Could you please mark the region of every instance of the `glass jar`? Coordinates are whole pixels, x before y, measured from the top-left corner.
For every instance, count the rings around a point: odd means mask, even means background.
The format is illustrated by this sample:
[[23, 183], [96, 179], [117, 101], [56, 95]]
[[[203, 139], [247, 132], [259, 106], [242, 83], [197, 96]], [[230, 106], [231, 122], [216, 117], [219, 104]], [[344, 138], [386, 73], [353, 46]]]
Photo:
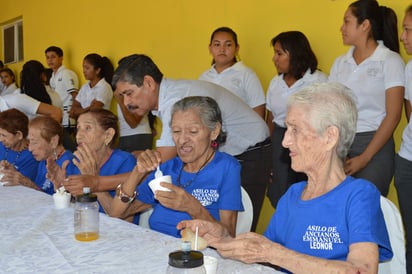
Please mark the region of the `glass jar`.
[[186, 241], [182, 243], [182, 250], [180, 250], [169, 253], [169, 261], [167, 269], [166, 274], [206, 274], [206, 271], [204, 267], [203, 254], [199, 251], [195, 251], [191, 250], [191, 243]]
[[99, 235], [99, 206], [97, 200], [97, 195], [90, 193], [90, 188], [84, 186], [83, 190], [83, 194], [76, 197], [76, 200], [74, 214], [74, 230], [75, 238], [80, 241], [92, 241], [98, 239]]

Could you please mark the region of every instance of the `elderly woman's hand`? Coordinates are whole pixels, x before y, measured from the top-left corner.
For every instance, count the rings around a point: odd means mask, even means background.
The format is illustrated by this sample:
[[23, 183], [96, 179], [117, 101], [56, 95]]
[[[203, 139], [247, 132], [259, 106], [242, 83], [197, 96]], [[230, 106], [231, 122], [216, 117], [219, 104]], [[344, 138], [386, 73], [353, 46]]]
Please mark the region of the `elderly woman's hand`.
[[171, 190], [172, 191], [156, 191], [155, 198], [164, 206], [171, 209], [190, 213], [191, 210], [196, 210], [196, 207], [202, 206], [197, 199], [185, 191], [184, 189], [169, 183], [160, 182], [160, 185]]
[[75, 196], [83, 194], [83, 188], [85, 187], [89, 187], [91, 192], [93, 192], [97, 191], [97, 186], [99, 183], [99, 176], [89, 175], [70, 175], [65, 179], [64, 184], [65, 189], [69, 191], [71, 194]]
[[9, 164], [7, 160], [0, 160], [0, 168], [3, 168]]
[[195, 232], [197, 227], [198, 229], [199, 236], [203, 237], [208, 243], [211, 247], [215, 242], [227, 241], [232, 239], [232, 238], [226, 228], [217, 222], [205, 221], [207, 220], [194, 219], [196, 220], [188, 220], [182, 221], [177, 224], [176, 228], [180, 230], [187, 228]]
[[89, 148], [88, 144], [83, 143], [82, 145], [78, 146], [76, 151], [72, 154], [77, 158], [73, 158], [73, 164], [77, 166], [79, 169], [81, 174], [90, 175], [99, 175], [100, 166], [98, 165], [100, 164], [97, 159], [97, 155], [95, 151]]
[[3, 177], [1, 179], [2, 182], [7, 182], [3, 185], [7, 186], [11, 186], [20, 185], [20, 183], [23, 179], [24, 177], [19, 171], [18, 172], [14, 166], [6, 161], [2, 161], [2, 168], [1, 172], [3, 175]]
[[64, 161], [61, 168], [58, 164], [57, 164], [53, 156], [49, 156], [46, 162], [47, 173], [46, 176], [53, 184], [55, 189], [59, 188], [63, 185], [66, 178], [66, 168], [69, 164], [69, 160]]
[[224, 257], [235, 259], [246, 263], [267, 262], [269, 261], [268, 254], [269, 252], [272, 256], [276, 248], [277, 243], [274, 243], [265, 237], [259, 234], [250, 232], [239, 235], [234, 239], [227, 241], [216, 241], [210, 244], [212, 247], [216, 248], [219, 253]]
[[161, 156], [160, 152], [153, 150], [149, 150], [147, 149], [139, 154], [138, 157], [137, 161], [138, 165], [137, 168], [139, 173], [147, 173], [152, 171], [156, 169], [159, 165], [161, 160]]

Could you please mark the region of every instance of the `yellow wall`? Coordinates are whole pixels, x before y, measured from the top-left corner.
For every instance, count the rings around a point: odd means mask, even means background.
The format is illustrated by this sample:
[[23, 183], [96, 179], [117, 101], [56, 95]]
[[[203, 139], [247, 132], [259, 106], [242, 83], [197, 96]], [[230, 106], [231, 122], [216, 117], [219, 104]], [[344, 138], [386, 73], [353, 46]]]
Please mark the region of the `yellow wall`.
[[[62, 47], [65, 53], [65, 64], [77, 72], [81, 83], [85, 81], [81, 72], [82, 59], [87, 54], [93, 52], [108, 56], [115, 63], [123, 56], [133, 53], [144, 53], [150, 55], [167, 77], [178, 78], [197, 78], [201, 72], [209, 66], [211, 59], [207, 49], [211, 32], [216, 28], [224, 25], [232, 27], [238, 34], [241, 47], [240, 55], [244, 62], [256, 71], [265, 89], [276, 72], [271, 60], [273, 51], [269, 45], [270, 39], [280, 32], [288, 30], [301, 30], [307, 35], [319, 60], [319, 67], [327, 73], [335, 58], [347, 50], [342, 44], [339, 28], [342, 22], [343, 13], [352, 0], [292, 0], [288, 1], [272, 0], [212, 0], [204, 1], [182, 0], [161, 0], [157, 1], [125, 0], [112, 1], [106, 0], [79, 0], [63, 1], [41, 0], [17, 0], [9, 1], [1, 0], [0, 17], [0, 25], [14, 18], [23, 16], [24, 32], [24, 52], [25, 60], [36, 59], [44, 63], [44, 49], [52, 44]], [[397, 12], [400, 27], [404, 9], [411, 3], [405, 0], [380, 0], [380, 4], [390, 6]], [[258, 231], [263, 231], [273, 211], [266, 200], [261, 222], [258, 226]], [[406, 123], [404, 117], [396, 133], [396, 143], [399, 148], [401, 132]], [[21, 71], [22, 62], [9, 66], [16, 71]], [[396, 193], [392, 187], [389, 197], [396, 202]], [[402, 54], [407, 62], [407, 58], [403, 50]], [[0, 59], [3, 57], [1, 48]]]

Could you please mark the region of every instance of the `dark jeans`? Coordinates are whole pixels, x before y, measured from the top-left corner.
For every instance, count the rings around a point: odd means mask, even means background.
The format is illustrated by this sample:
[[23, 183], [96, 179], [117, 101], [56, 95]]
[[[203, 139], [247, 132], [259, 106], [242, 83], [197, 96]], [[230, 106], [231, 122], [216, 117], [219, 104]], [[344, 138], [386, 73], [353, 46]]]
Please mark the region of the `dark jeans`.
[[64, 127], [63, 130], [63, 144], [64, 148], [73, 152], [75, 151], [77, 147], [76, 138], [76, 128], [74, 127]]
[[[394, 173], [395, 151], [393, 138], [390, 138], [386, 144], [378, 151], [365, 168], [354, 174], [354, 177], [359, 178], [363, 178], [368, 180], [375, 184], [376, 187], [380, 190], [381, 194], [386, 197], [389, 191], [389, 187]], [[356, 133], [355, 139], [351, 148], [348, 155], [348, 158], [352, 158], [361, 154], [366, 148], [374, 136], [375, 132], [365, 132], [363, 133]]]
[[406, 238], [406, 257], [407, 273], [412, 273], [412, 162], [397, 155], [395, 159], [396, 165], [394, 178], [394, 182], [397, 192], [399, 205], [402, 218], [405, 230]]
[[304, 173], [296, 172], [291, 168], [291, 160], [289, 154], [289, 149], [283, 147], [281, 143], [282, 143], [286, 129], [275, 124], [274, 130], [272, 134], [272, 179], [268, 186], [267, 196], [275, 209], [280, 198], [287, 190], [292, 184], [298, 182], [302, 181], [307, 180], [307, 176]]
[[255, 232], [264, 199], [270, 174], [271, 164], [271, 145], [269, 141], [268, 143], [257, 148], [252, 148], [237, 156], [236, 157], [241, 165], [241, 183], [243, 187], [250, 196], [253, 206], [253, 220], [251, 230]]
[[153, 135], [151, 134], [135, 134], [137, 135], [124, 136], [119, 138], [119, 144], [118, 148], [125, 151], [130, 152], [141, 150], [152, 149], [153, 141]]

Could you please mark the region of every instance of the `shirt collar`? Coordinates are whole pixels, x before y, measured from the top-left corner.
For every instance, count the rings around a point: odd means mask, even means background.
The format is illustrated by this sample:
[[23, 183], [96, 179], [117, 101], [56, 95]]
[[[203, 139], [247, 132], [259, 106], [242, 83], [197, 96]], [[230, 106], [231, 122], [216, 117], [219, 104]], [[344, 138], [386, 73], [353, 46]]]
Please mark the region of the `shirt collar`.
[[[237, 62], [231, 66], [222, 71], [221, 73], [224, 73], [231, 70], [239, 71], [243, 69], [244, 67], [244, 65], [242, 61], [239, 61]], [[214, 72], [212, 73], [218, 74], [218, 73], [215, 68], [215, 64], [213, 64], [209, 71]]]
[[[382, 61], [385, 59], [386, 55], [389, 50], [384, 44], [383, 41], [379, 40], [378, 41], [378, 45], [377, 47], [371, 56], [368, 57], [367, 60], [376, 61]], [[355, 49], [353, 45], [349, 50], [344, 56], [344, 61], [349, 62], [354, 62], [353, 53]]]

